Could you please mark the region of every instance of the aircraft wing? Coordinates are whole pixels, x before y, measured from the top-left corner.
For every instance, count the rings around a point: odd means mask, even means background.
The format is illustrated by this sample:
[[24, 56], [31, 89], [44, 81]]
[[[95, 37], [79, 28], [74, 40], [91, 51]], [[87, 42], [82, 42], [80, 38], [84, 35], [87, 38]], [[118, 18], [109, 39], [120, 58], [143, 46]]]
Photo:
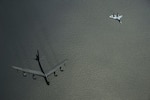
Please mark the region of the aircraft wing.
[[53, 67], [55, 68], [51, 70], [47, 73], [46, 74], [47, 77], [51, 74], [53, 73], [58, 69], [63, 66], [64, 66], [64, 65], [67, 61], [67, 59], [66, 59], [62, 61]]
[[20, 68], [21, 67], [12, 66], [13, 69], [24, 72], [25, 73], [33, 74], [39, 76], [45, 77], [45, 76], [42, 72], [33, 70]]
[[123, 15], [121, 15], [117, 17], [119, 18], [119, 19], [123, 17]]

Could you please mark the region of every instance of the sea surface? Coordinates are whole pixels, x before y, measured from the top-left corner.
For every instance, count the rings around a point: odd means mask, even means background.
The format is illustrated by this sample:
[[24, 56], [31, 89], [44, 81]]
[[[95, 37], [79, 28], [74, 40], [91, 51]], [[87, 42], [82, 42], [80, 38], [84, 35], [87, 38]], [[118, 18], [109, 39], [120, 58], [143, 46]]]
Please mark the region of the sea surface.
[[[12, 0], [2, 0], [0, 3], [0, 58], [0, 64], [1, 68], [0, 73], [0, 94], [1, 100], [150, 100], [150, 0], [32, 0], [28, 1]], [[35, 60], [37, 50], [39, 50], [41, 63], [45, 72], [53, 69], [56, 64], [65, 59], [69, 60], [63, 68], [64, 72], [57, 71], [58, 77], [51, 76], [47, 78], [50, 82], [50, 86], [47, 86], [43, 78], [37, 76], [35, 81], [32, 79], [32, 75], [28, 74], [27, 77], [23, 77], [22, 72], [18, 72], [10, 67], [15, 66], [36, 70], [40, 70], [38, 64]], [[112, 19], [108, 19], [112, 13], [123, 15], [122, 24]]]

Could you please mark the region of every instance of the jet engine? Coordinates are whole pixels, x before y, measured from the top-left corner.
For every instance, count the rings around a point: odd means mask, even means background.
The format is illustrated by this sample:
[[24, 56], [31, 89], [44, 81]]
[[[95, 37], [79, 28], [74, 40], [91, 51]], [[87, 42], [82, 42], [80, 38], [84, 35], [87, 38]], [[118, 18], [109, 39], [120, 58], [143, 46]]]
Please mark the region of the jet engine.
[[55, 73], [57, 72], [54, 72], [54, 76], [56, 77], [59, 76]]
[[26, 77], [27, 75], [27, 73], [23, 72], [23, 76]]
[[33, 80], [36, 80], [36, 78], [34, 74], [32, 76]]
[[63, 67], [60, 67], [60, 71], [62, 72], [65, 71], [61, 68]]

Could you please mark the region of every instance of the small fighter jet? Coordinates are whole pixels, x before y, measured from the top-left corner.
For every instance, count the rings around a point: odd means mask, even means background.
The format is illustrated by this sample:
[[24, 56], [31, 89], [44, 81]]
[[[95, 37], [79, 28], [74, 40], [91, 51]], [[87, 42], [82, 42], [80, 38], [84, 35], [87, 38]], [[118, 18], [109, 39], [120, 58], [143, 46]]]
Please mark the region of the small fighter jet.
[[122, 24], [121, 19], [123, 16], [124, 15], [119, 15], [118, 12], [115, 16], [115, 14], [109, 16], [109, 18], [119, 21], [120, 24]]
[[67, 59], [64, 60], [55, 65], [53, 69], [46, 73], [44, 71], [40, 62], [39, 52], [37, 49], [37, 52], [35, 60], [37, 61], [41, 71], [32, 70], [30, 69], [26, 69], [14, 66], [12, 66], [12, 68], [18, 71], [19, 71], [23, 72], [23, 76], [26, 77], [28, 72], [28, 74], [32, 74], [32, 78], [35, 80], [36, 79], [35, 76], [38, 76], [43, 77], [47, 85], [50, 85], [50, 82], [48, 80], [48, 76], [50, 76], [53, 72], [54, 76], [57, 76], [56, 72], [58, 69], [62, 72], [63, 71], [62, 66], [65, 66], [65, 64], [67, 61]]

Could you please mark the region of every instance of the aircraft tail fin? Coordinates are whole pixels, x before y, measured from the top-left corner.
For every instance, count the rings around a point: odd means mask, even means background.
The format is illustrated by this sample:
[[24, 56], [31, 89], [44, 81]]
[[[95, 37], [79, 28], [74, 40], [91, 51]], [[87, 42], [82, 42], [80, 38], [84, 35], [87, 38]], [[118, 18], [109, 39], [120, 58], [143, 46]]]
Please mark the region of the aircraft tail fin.
[[39, 59], [39, 50], [37, 50], [37, 52], [35, 60], [38, 61], [39, 61], [40, 57]]

